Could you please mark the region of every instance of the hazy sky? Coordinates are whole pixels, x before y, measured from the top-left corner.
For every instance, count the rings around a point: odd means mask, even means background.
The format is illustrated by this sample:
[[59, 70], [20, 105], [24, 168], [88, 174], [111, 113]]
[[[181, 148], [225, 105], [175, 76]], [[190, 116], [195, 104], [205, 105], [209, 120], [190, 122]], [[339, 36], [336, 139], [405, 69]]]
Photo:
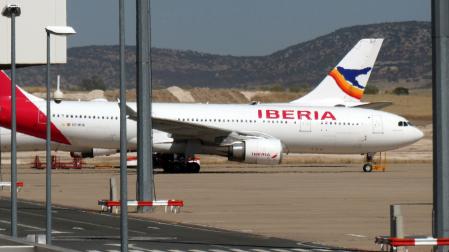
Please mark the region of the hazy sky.
[[[268, 54], [291, 45], [323, 35], [343, 27], [364, 24], [412, 20], [421, 20], [430, 21], [430, 1], [426, 0], [270, 0], [151, 0], [152, 26], [152, 42], [154, 47], [181, 49], [189, 49], [204, 52], [238, 55], [261, 55]], [[76, 28], [78, 34], [69, 39], [69, 46], [98, 45], [118, 44], [118, 0], [68, 0], [68, 23]], [[135, 44], [135, 0], [126, 0], [127, 30], [127, 44]]]

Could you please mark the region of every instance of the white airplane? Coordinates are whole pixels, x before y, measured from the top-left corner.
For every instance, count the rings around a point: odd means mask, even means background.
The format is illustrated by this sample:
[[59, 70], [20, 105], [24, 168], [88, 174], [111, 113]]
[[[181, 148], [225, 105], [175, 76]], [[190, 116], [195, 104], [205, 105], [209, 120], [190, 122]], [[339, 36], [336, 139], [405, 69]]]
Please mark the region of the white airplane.
[[[357, 107], [369, 105], [360, 101], [362, 95], [381, 45], [382, 39], [362, 39], [311, 93], [290, 103], [278, 104], [235, 104], [231, 105], [209, 104], [181, 104], [153, 103], [153, 141], [154, 151], [158, 153], [157, 160], [167, 172], [179, 171], [198, 172], [200, 168], [199, 163], [188, 161], [196, 154], [211, 154], [225, 156], [234, 161], [257, 164], [279, 164], [286, 153], [367, 154], [395, 149], [415, 142], [423, 137], [423, 133], [404, 118], [390, 113]], [[95, 101], [88, 102], [74, 101], [64, 101], [60, 103], [52, 102], [52, 145], [55, 150], [72, 151], [73, 155], [92, 156], [115, 153], [119, 146], [119, 107], [117, 102]], [[20, 132], [40, 140], [45, 139], [46, 104], [44, 100], [17, 88], [17, 128]], [[10, 79], [2, 72], [0, 76], [0, 124], [4, 127], [10, 127]], [[137, 144], [136, 123], [136, 103], [127, 103], [127, 138], [130, 150], [135, 150]], [[365, 171], [371, 171], [372, 167], [370, 163], [366, 163], [363, 167]], [[36, 143], [27, 146], [32, 148]]]

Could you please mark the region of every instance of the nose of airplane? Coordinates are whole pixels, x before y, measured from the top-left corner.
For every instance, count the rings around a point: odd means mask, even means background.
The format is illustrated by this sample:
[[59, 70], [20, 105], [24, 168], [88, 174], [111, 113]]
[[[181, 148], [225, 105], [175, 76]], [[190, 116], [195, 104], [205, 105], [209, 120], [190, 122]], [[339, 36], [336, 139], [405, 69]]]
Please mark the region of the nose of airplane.
[[412, 139], [413, 137], [413, 142], [415, 142], [423, 138], [424, 134], [421, 130], [416, 127], [413, 127], [413, 130], [414, 128], [412, 135], [413, 133]]

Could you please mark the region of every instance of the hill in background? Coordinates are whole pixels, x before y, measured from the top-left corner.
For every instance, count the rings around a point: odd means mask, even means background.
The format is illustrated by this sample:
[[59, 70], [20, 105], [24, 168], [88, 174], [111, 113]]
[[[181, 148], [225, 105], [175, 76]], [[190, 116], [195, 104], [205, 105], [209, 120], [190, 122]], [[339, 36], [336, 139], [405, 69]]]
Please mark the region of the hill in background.
[[[360, 38], [386, 38], [371, 77], [371, 82], [386, 89], [394, 86], [417, 87], [426, 87], [431, 85], [431, 41], [430, 22], [406, 22], [386, 23], [348, 27], [306, 42], [300, 43], [266, 56], [244, 57], [208, 54], [199, 52], [156, 48], [152, 48], [153, 76], [153, 82], [156, 87], [165, 87], [175, 85], [182, 87], [214, 87], [227, 88], [232, 87], [253, 89], [265, 86], [277, 86], [281, 88], [294, 88], [299, 89], [315, 86], [325, 75], [354, 45]], [[62, 74], [64, 88], [82, 89], [105, 88], [114, 88], [118, 86], [119, 70], [118, 46], [88, 46], [68, 49], [68, 65], [53, 66], [52, 75]], [[18, 70], [18, 80], [21, 85], [43, 85], [45, 81], [45, 67], [37, 66]], [[127, 50], [127, 82], [130, 87], [135, 87], [135, 47], [129, 46]]]

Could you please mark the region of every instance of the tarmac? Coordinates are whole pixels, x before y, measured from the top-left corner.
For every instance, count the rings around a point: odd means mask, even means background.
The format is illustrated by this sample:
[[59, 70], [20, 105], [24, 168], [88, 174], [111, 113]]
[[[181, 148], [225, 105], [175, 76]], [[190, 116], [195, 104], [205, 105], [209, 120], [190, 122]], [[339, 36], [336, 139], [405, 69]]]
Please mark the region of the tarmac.
[[[171, 252], [292, 252], [319, 251], [323, 252], [332, 251], [348, 251], [339, 248], [322, 246], [318, 244], [304, 243], [283, 239], [241, 233], [205, 227], [164, 222], [132, 217], [129, 221], [129, 250], [134, 252], [141, 251], [160, 252], [164, 251]], [[96, 252], [104, 251], [113, 252], [120, 251], [120, 220], [118, 216], [109, 214], [102, 214], [92, 211], [86, 211], [72, 208], [54, 207], [52, 212], [53, 218], [52, 244], [64, 249], [50, 251], [65, 251], [65, 249], [72, 249], [77, 251]], [[45, 210], [42, 204], [21, 201], [19, 205], [18, 226], [18, 237], [26, 237], [30, 235], [45, 237]], [[0, 233], [7, 235], [10, 231], [9, 210], [10, 200], [2, 198], [0, 202]], [[0, 245], [4, 245], [1, 238]]]
[[[292, 164], [277, 166], [255, 166], [232, 163], [222, 164], [203, 164], [201, 174], [165, 174], [157, 172], [155, 178], [157, 199], [183, 199], [186, 205], [179, 214], [167, 214], [161, 209], [145, 214], [130, 213], [131, 217], [153, 221], [199, 226], [203, 228], [217, 228], [237, 232], [238, 236], [257, 235], [264, 237], [276, 237], [305, 244], [319, 244], [327, 249], [337, 247], [359, 250], [376, 250], [380, 248], [374, 244], [374, 236], [389, 234], [389, 205], [399, 203], [432, 203], [432, 167], [430, 163], [390, 163], [386, 172], [362, 173], [361, 164]], [[99, 211], [98, 200], [109, 198], [109, 177], [118, 175], [118, 168], [107, 169], [53, 170], [53, 203], [63, 206]], [[431, 205], [411, 205], [403, 206], [404, 223], [406, 235], [431, 235]], [[19, 194], [19, 199], [41, 202], [45, 201], [45, 171], [32, 169], [27, 165], [19, 165], [19, 180], [25, 181], [25, 187]], [[133, 200], [135, 193], [135, 170], [129, 169], [129, 198]], [[2, 191], [0, 195], [8, 197], [9, 191]], [[3, 177], [8, 178], [9, 174], [4, 173]]]

